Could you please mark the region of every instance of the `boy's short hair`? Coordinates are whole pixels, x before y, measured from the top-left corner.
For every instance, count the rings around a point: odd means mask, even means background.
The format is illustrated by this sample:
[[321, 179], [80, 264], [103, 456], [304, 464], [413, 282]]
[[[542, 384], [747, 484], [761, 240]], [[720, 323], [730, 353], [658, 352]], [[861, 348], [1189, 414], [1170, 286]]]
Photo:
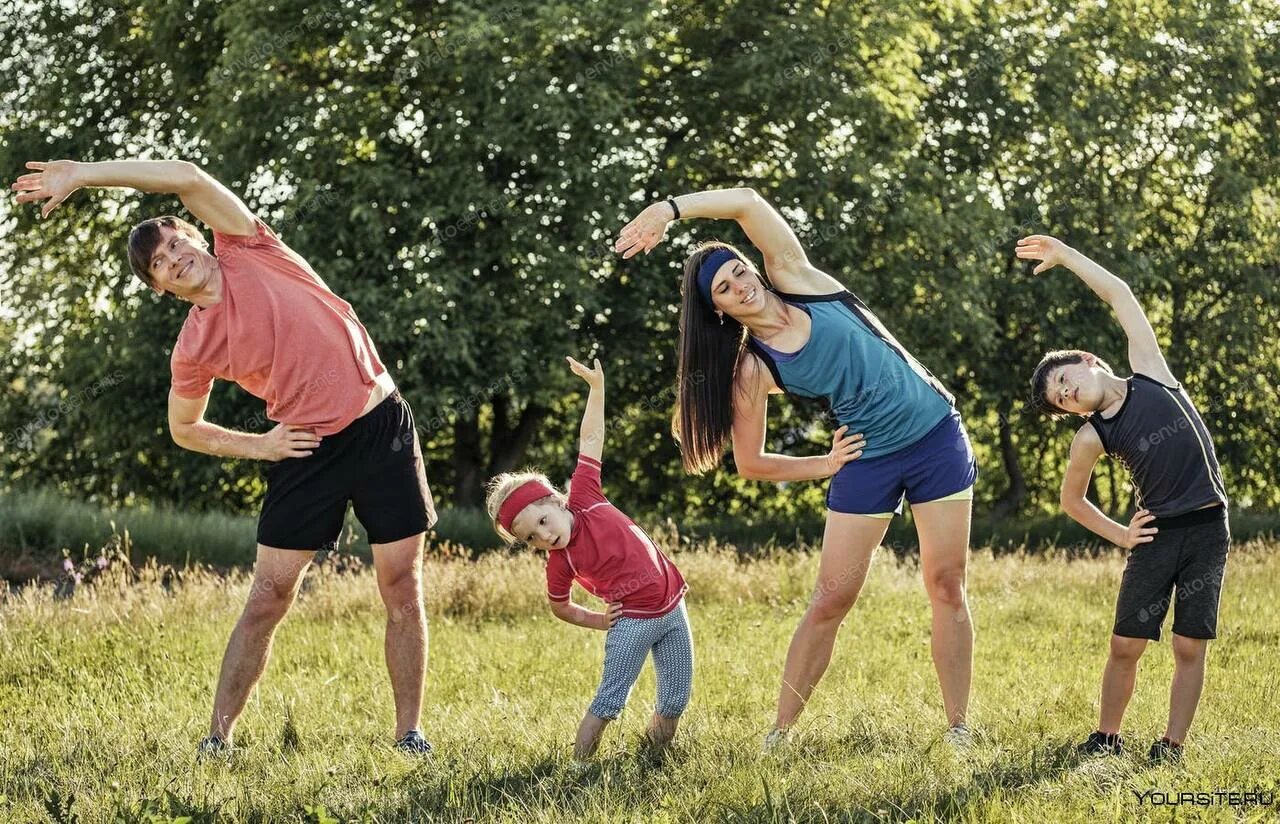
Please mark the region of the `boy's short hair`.
[[179, 217], [171, 215], [166, 215], [146, 220], [133, 227], [128, 238], [128, 262], [133, 273], [149, 287], [154, 288], [154, 280], [150, 271], [150, 263], [161, 238], [160, 227], [167, 227], [187, 235], [193, 240], [207, 245], [203, 236], [195, 226]]
[[[498, 514], [503, 504], [512, 493], [523, 484], [530, 481], [539, 481], [555, 491], [556, 488], [544, 474], [533, 470], [526, 470], [518, 472], [507, 472], [494, 477], [487, 483], [486, 510], [496, 532], [506, 543], [513, 543], [518, 540], [498, 523]], [[553, 495], [544, 497], [530, 503], [539, 503], [550, 498], [563, 502], [567, 499], [563, 492], [556, 491]]]
[[1070, 413], [1048, 400], [1047, 394], [1049, 375], [1057, 367], [1083, 362], [1086, 356], [1093, 356], [1096, 365], [1111, 373], [1112, 369], [1103, 359], [1083, 350], [1056, 350], [1046, 353], [1034, 370], [1031, 379], [1031, 390], [1030, 405], [1038, 412], [1056, 420], [1063, 418]]

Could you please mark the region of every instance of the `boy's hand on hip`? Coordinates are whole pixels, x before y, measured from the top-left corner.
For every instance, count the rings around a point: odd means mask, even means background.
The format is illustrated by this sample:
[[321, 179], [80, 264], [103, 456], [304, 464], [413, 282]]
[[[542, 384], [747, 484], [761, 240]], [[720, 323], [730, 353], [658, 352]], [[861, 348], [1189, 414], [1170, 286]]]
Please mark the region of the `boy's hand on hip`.
[[1154, 535], [1158, 533], [1158, 528], [1145, 526], [1157, 517], [1145, 509], [1136, 511], [1130, 522], [1126, 531], [1124, 547], [1130, 549], [1141, 544], [1148, 543], [1154, 540]]

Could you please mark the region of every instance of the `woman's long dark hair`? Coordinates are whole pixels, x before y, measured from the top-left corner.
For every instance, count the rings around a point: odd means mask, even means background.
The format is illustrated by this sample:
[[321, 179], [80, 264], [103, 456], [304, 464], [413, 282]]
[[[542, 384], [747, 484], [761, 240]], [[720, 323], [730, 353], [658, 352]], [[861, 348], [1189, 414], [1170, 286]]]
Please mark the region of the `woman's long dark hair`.
[[739, 249], [717, 240], [699, 244], [684, 261], [679, 338], [677, 407], [673, 416], [672, 431], [680, 447], [685, 471], [700, 474], [713, 469], [719, 462], [732, 429], [733, 413], [733, 387], [736, 368], [746, 343], [747, 333], [742, 324], [726, 314], [722, 323], [713, 308], [705, 303], [698, 291], [697, 276], [703, 260], [716, 249], [727, 249], [746, 261]]

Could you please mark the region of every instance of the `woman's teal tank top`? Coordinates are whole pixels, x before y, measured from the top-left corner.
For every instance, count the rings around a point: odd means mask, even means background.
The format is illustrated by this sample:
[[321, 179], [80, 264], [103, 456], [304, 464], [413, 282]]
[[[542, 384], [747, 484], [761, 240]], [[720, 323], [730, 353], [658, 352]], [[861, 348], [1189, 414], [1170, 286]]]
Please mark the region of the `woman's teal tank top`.
[[920, 440], [952, 410], [955, 398], [888, 331], [861, 300], [848, 291], [821, 296], [778, 295], [786, 302], [804, 309], [811, 317], [811, 334], [805, 345], [795, 353], [781, 353], [750, 337], [747, 344], [771, 371], [777, 385], [787, 393], [805, 397], [826, 399], [838, 424], [850, 426], [849, 433], [864, 433], [866, 443], [862, 460], [896, 452]]

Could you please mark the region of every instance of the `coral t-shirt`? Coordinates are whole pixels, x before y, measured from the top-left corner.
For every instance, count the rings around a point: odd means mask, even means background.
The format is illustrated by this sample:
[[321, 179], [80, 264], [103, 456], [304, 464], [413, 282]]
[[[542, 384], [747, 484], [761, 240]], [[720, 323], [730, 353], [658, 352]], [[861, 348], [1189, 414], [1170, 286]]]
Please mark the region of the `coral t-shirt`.
[[687, 586], [678, 569], [639, 527], [605, 498], [601, 485], [601, 464], [591, 457], [580, 455], [570, 486], [567, 507], [575, 519], [569, 542], [564, 548], [549, 551], [546, 567], [548, 598], [554, 602], [568, 602], [572, 584], [575, 579], [590, 593], [609, 602], [621, 602], [623, 615], [635, 618], [653, 618], [666, 614], [676, 607]]
[[207, 395], [215, 378], [232, 381], [266, 402], [268, 419], [282, 423], [313, 428], [320, 437], [339, 432], [359, 416], [371, 394], [377, 376], [386, 371], [368, 334], [350, 304], [332, 292], [306, 261], [281, 241], [263, 221], [257, 219], [255, 235], [241, 236], [214, 232], [214, 249], [223, 279], [222, 302], [206, 308], [192, 306], [171, 355], [172, 390], [179, 396], [191, 399]]

